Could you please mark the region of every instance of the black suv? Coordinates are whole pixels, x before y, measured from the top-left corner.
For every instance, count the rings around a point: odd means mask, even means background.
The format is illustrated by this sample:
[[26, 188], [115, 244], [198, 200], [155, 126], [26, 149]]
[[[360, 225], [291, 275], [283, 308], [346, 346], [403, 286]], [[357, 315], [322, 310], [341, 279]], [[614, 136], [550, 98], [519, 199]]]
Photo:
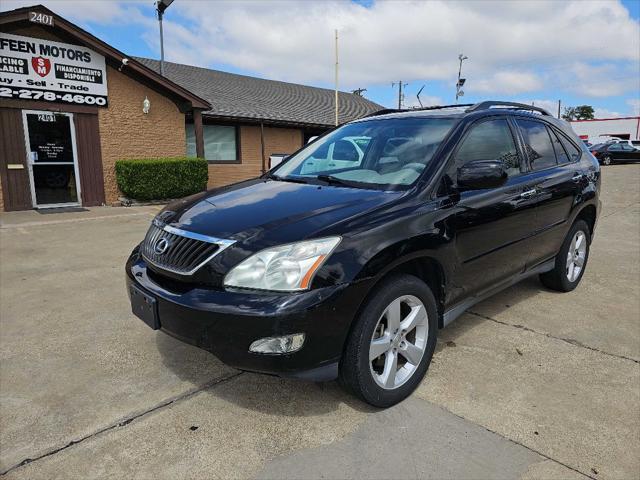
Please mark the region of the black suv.
[[507, 102], [484, 102], [479, 104], [404, 111], [387, 110], [342, 126], [311, 142], [262, 177], [182, 199], [166, 207], [154, 220], [143, 242], [133, 251], [126, 265], [128, 289], [134, 313], [152, 327], [214, 353], [224, 362], [239, 369], [319, 381], [339, 379], [346, 388], [374, 406], [389, 406], [405, 398], [414, 390], [428, 370], [439, 330], [480, 300], [531, 275], [538, 275], [547, 288], [567, 292], [575, 288], [583, 276], [599, 209], [600, 166], [566, 122], [556, 120], [543, 109]]

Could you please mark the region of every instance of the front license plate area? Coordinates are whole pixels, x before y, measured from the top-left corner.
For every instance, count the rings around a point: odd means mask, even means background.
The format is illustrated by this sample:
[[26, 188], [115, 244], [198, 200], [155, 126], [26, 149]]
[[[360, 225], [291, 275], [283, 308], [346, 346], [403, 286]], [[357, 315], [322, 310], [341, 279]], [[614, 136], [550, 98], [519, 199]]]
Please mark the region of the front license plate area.
[[132, 285], [129, 285], [132, 311], [135, 315], [146, 323], [150, 327], [155, 330], [159, 330], [160, 326], [157, 311], [157, 300], [153, 297], [146, 294], [136, 287]]

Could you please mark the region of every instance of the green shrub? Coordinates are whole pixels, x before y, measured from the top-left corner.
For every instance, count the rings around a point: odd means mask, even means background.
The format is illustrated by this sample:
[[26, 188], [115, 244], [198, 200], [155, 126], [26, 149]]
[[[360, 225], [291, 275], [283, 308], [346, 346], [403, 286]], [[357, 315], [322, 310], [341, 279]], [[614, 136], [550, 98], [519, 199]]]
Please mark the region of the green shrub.
[[156, 158], [154, 159], [137, 159], [117, 160], [115, 167], [117, 184], [120, 190], [126, 197], [138, 200], [158, 200], [179, 198], [205, 190], [207, 185], [208, 171], [206, 160], [198, 158]]

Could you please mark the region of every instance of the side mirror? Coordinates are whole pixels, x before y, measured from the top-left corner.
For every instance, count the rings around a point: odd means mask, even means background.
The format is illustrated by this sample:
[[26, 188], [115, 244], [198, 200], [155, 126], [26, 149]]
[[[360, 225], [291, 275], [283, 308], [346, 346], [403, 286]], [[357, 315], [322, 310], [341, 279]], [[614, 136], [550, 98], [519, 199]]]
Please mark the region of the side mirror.
[[498, 187], [504, 183], [507, 179], [507, 174], [505, 168], [504, 162], [500, 160], [486, 160], [469, 162], [458, 168], [457, 177], [457, 184], [460, 189], [465, 190], [475, 190], [493, 188]]

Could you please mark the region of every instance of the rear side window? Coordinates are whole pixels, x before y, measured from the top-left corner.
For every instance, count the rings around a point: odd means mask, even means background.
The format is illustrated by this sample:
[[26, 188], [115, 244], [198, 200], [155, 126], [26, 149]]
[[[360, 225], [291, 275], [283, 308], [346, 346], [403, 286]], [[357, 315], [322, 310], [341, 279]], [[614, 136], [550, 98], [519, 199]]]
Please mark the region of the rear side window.
[[509, 177], [520, 173], [520, 162], [514, 140], [508, 122], [504, 119], [497, 119], [483, 122], [473, 127], [469, 133], [464, 139], [456, 155], [456, 166], [461, 166], [472, 161], [485, 160], [503, 160]]
[[569, 157], [570, 162], [574, 162], [579, 160], [581, 156], [581, 150], [577, 147], [572, 142], [568, 140], [568, 138], [561, 134], [558, 134], [558, 136], [562, 142], [567, 153]]
[[556, 155], [557, 163], [562, 165], [570, 162], [569, 158], [559, 138], [553, 130], [547, 127], [547, 129], [551, 138], [554, 149]]
[[549, 133], [545, 125], [535, 121], [518, 119], [517, 122], [522, 134], [532, 170], [540, 170], [551, 167], [556, 165], [556, 157]]

